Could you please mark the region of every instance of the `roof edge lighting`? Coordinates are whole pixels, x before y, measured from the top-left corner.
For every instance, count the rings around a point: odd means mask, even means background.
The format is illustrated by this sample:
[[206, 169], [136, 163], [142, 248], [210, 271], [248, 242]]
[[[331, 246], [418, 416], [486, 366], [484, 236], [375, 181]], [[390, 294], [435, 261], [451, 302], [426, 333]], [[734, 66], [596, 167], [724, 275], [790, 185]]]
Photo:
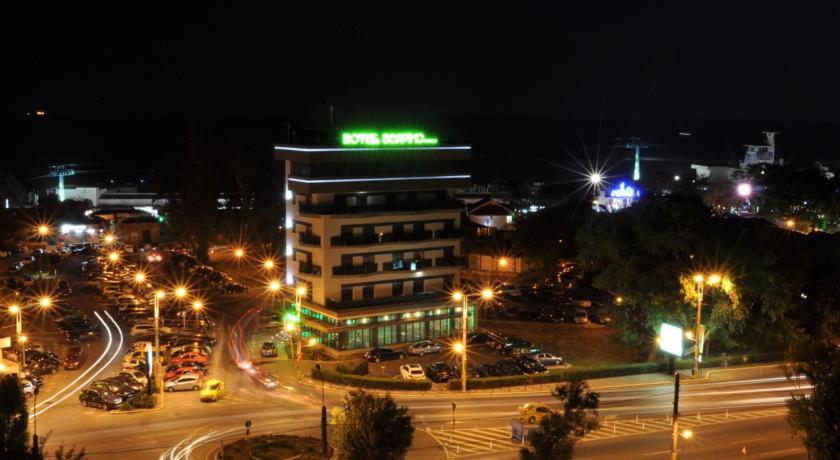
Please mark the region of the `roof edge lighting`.
[[277, 145], [273, 147], [275, 151], [307, 152], [311, 153], [318, 152], [339, 152], [362, 151], [392, 151], [419, 150], [442, 151], [450, 151], [471, 150], [471, 146], [415, 146], [393, 147], [304, 147], [296, 147]]
[[467, 174], [465, 175], [454, 175], [432, 176], [397, 177], [383, 177], [361, 178], [329, 179], [305, 179], [289, 177], [289, 182], [296, 182], [308, 184], [337, 183], [373, 182], [407, 181], [414, 180], [439, 180], [462, 179], [469, 179], [471, 176]]

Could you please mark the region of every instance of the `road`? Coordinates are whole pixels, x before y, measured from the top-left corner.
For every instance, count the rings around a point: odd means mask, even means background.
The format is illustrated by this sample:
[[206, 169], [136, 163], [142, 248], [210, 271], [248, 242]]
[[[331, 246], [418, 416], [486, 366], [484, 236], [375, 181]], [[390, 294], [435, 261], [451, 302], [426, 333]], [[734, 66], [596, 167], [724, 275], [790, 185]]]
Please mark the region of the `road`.
[[[243, 308], [259, 300], [255, 294], [247, 297], [219, 299], [214, 307], [219, 317], [219, 342], [213, 352], [212, 376], [226, 381], [228, 394], [217, 403], [201, 403], [194, 392], [167, 393], [163, 409], [132, 413], [107, 412], [79, 406], [76, 394], [89, 378], [119, 370], [122, 351], [130, 341], [93, 299], [86, 300], [88, 310], [99, 312], [104, 331], [102, 340], [90, 346], [88, 366], [80, 371], [63, 371], [50, 379], [36, 412], [39, 434], [49, 433], [48, 452], [59, 445], [85, 447], [91, 459], [213, 458], [224, 442], [243, 437], [245, 420], [252, 422], [251, 433], [292, 432], [318, 436], [321, 396], [319, 388], [295, 384], [271, 393], [252, 386], [241, 369], [232, 363], [231, 354], [222, 339]], [[802, 458], [804, 454], [800, 441], [789, 436], [781, 409], [792, 391], [808, 391], [807, 385], [797, 386], [772, 366], [715, 372], [709, 381], [686, 381], [681, 396], [681, 414], [695, 434], [693, 439], [681, 442], [682, 458]], [[470, 455], [474, 458], [516, 458], [517, 446], [508, 440], [507, 425], [517, 407], [528, 400], [554, 404], [547, 387], [526, 393], [501, 391], [494, 394], [462, 395], [455, 393], [420, 395], [395, 394], [398, 403], [409, 406], [417, 432], [408, 458], [453, 458]], [[607, 379], [591, 382], [601, 396], [602, 429], [577, 444], [575, 458], [655, 458], [667, 455], [670, 434], [668, 416], [673, 395], [673, 385], [665, 375], [638, 379], [639, 385], [623, 386], [615, 384], [628, 379]], [[340, 404], [341, 391], [327, 391], [326, 404], [331, 408]], [[454, 433], [452, 429], [452, 403], [456, 403]], [[746, 445], [748, 454], [744, 457], [740, 450]]]

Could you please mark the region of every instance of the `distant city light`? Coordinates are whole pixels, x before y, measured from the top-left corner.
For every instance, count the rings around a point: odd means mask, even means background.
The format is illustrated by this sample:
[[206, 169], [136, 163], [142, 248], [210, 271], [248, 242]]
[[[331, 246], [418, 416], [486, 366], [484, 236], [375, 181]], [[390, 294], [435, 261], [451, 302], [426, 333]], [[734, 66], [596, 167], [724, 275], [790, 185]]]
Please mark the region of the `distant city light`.
[[594, 185], [598, 185], [602, 183], [602, 178], [601, 174], [597, 173], [592, 173], [589, 178], [590, 183]]
[[631, 186], [627, 185], [623, 182], [621, 182], [618, 188], [615, 188], [610, 191], [610, 196], [614, 198], [632, 198], [640, 196], [640, 191]]
[[749, 197], [752, 193], [752, 188], [750, 184], [748, 183], [742, 183], [737, 185], [737, 194], [742, 197]]
[[681, 179], [682, 178], [678, 175], [675, 175], [674, 177], [674, 181], [680, 181]]

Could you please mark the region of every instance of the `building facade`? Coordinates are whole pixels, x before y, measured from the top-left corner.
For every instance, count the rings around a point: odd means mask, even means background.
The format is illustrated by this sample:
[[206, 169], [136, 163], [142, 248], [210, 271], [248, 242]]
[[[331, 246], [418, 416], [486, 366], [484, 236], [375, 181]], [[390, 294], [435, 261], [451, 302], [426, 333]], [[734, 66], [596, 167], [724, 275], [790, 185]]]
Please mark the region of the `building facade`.
[[464, 263], [460, 217], [464, 207], [454, 197], [454, 189], [469, 183], [468, 163], [470, 158], [470, 146], [405, 145], [390, 147], [376, 146], [308, 147], [296, 145], [276, 145], [274, 156], [285, 163], [286, 235], [286, 285], [306, 287], [301, 320], [304, 337], [314, 338], [333, 354], [356, 353], [372, 347], [404, 344], [423, 339], [449, 336], [460, 327], [461, 309], [451, 303], [449, 293], [460, 284], [460, 270]]

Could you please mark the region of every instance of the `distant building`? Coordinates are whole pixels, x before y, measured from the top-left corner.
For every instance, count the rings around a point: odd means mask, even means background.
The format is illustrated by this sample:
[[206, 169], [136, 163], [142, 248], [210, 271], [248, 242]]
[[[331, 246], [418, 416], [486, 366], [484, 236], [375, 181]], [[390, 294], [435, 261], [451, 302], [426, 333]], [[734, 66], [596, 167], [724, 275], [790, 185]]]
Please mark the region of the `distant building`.
[[691, 164], [691, 167], [695, 172], [698, 179], [708, 179], [710, 184], [727, 184], [733, 182], [735, 173], [740, 169], [728, 166], [713, 166], [707, 165]]
[[509, 208], [500, 202], [490, 198], [485, 198], [468, 205], [466, 213], [468, 219], [478, 227], [478, 235], [488, 235], [496, 231], [512, 230], [516, 229], [513, 223], [513, 211]]
[[745, 145], [746, 149], [747, 149], [744, 160], [740, 164], [740, 169], [746, 169], [747, 167], [759, 164], [776, 164], [775, 149], [775, 136], [777, 132], [764, 131], [763, 133], [766, 139], [766, 145]]
[[136, 216], [126, 218], [118, 222], [116, 226], [117, 240], [125, 244], [134, 245], [151, 245], [160, 243], [160, 224], [157, 218], [153, 216], [147, 215], [145, 216]]

